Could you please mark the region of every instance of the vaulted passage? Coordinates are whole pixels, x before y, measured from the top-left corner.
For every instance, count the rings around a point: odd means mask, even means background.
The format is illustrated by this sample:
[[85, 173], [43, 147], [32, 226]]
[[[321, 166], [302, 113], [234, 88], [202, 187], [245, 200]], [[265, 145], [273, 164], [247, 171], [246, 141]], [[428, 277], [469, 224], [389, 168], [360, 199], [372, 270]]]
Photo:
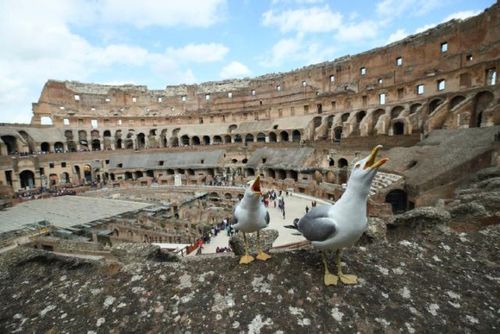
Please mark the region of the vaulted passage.
[[406, 192], [402, 190], [396, 189], [397, 190], [393, 190], [387, 194], [385, 198], [385, 202], [390, 203], [392, 208], [393, 213], [396, 214], [404, 212], [408, 210], [408, 205], [407, 194]]
[[33, 188], [35, 185], [35, 179], [34, 174], [33, 172], [29, 170], [24, 170], [26, 171], [22, 171], [19, 175], [21, 186], [23, 188]]

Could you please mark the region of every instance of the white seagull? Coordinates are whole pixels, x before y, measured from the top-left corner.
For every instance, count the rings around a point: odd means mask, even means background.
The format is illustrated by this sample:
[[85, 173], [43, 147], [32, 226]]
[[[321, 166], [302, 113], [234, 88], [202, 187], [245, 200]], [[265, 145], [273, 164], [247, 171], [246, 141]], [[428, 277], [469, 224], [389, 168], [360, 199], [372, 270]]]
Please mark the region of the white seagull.
[[[316, 248], [322, 250], [322, 258], [325, 270], [324, 279], [325, 285], [336, 285], [339, 279], [343, 284], [357, 284], [357, 276], [343, 274], [341, 267], [341, 249], [355, 244], [367, 228], [367, 200], [372, 181], [379, 167], [389, 160], [385, 158], [375, 161], [376, 155], [383, 146], [379, 145], [374, 148], [369, 156], [355, 163], [348, 181], [346, 190], [338, 201], [333, 205], [324, 205], [313, 208], [295, 224], [295, 228]], [[336, 250], [336, 256], [337, 276], [329, 272], [325, 254], [326, 250]]]
[[269, 214], [264, 204], [261, 200], [262, 194], [260, 184], [260, 176], [259, 176], [253, 181], [249, 182], [249, 186], [245, 191], [244, 196], [240, 202], [236, 206], [234, 212], [234, 228], [242, 232], [244, 239], [245, 254], [240, 259], [240, 264], [247, 264], [253, 261], [255, 257], [249, 256], [246, 234], [247, 233], [257, 232], [257, 246], [258, 254], [256, 258], [265, 261], [272, 257], [271, 256], [263, 252], [260, 245], [260, 238], [259, 231], [268, 226], [270, 219]]

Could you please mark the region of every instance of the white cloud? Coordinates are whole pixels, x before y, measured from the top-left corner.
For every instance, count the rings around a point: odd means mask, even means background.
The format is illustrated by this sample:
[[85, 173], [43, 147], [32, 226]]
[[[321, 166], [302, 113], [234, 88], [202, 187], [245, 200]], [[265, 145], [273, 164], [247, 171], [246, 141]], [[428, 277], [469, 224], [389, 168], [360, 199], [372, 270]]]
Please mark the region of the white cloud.
[[297, 54], [300, 49], [300, 45], [302, 44], [302, 39], [298, 38], [286, 38], [280, 40], [274, 44], [269, 55], [268, 55], [259, 63], [263, 66], [270, 67], [277, 67], [282, 65], [285, 60], [292, 58]]
[[[0, 48], [0, 77], [2, 81], [0, 88], [0, 122], [29, 122], [31, 115], [31, 103], [37, 100], [44, 83], [49, 79], [86, 81], [101, 71], [109, 71], [114, 74], [113, 66], [124, 66], [132, 72], [138, 71], [162, 78], [168, 78], [169, 83], [190, 83], [196, 79], [189, 65], [193, 63], [213, 62], [222, 60], [229, 50], [226, 46], [216, 43], [188, 44], [177, 48], [170, 48], [162, 52], [152, 52], [141, 46], [126, 44], [95, 45], [79, 35], [71, 31], [70, 26], [77, 24], [86, 24], [85, 20], [92, 20], [83, 16], [103, 8], [96, 8], [104, 2], [57, 1], [49, 0], [41, 2], [7, 1], [0, 1], [0, 39], [6, 47]], [[210, 17], [200, 20], [197, 16], [200, 8], [207, 8], [204, 0], [193, 13], [189, 20], [197, 21], [197, 25], [210, 23]], [[130, 77], [130, 73], [116, 73], [116, 77], [109, 79], [113, 81], [122, 81]], [[129, 2], [121, 2], [113, 11], [118, 11]], [[196, 7], [189, 1], [182, 1], [184, 7]], [[75, 8], [80, 3], [86, 8]], [[149, 23], [157, 24], [154, 17]], [[223, 1], [206, 1], [213, 4]], [[153, 5], [144, 4], [151, 9]], [[109, 12], [110, 16], [119, 14]], [[93, 10], [88, 4], [94, 5]], [[126, 78], [119, 77], [125, 74]], [[175, 22], [180, 22], [178, 17]], [[177, 6], [170, 4], [165, 6]]]
[[386, 43], [389, 44], [400, 40], [404, 38], [410, 34], [403, 29], [399, 29], [397, 30], [389, 36]]
[[437, 8], [442, 4], [442, 0], [424, 0], [426, 1], [418, 0], [383, 0], [377, 4], [376, 9], [377, 14], [387, 19], [400, 16], [404, 13], [410, 13], [419, 16], [424, 15], [433, 9]]
[[336, 38], [344, 42], [353, 42], [355, 43], [360, 41], [373, 39], [378, 36], [379, 30], [379, 25], [375, 21], [365, 20], [367, 21], [356, 22], [352, 22], [342, 26], [336, 35]]
[[250, 69], [245, 65], [237, 61], [233, 61], [223, 67], [220, 73], [220, 77], [224, 79], [235, 78], [240, 78], [245, 77], [250, 75], [251, 73]]
[[184, 46], [180, 48], [168, 48], [165, 54], [171, 57], [183, 62], [193, 62], [202, 63], [218, 61], [223, 59], [230, 49], [221, 44], [217, 43], [203, 43], [201, 44], [189, 44]]
[[336, 30], [341, 26], [342, 16], [340, 13], [334, 12], [327, 6], [322, 7], [313, 7], [305, 9], [301, 9], [287, 10], [276, 14], [272, 9], [264, 13], [262, 19], [263, 26], [275, 26], [279, 28], [281, 32], [315, 33], [324, 32], [330, 32]]
[[449, 15], [442, 20], [438, 23], [435, 23], [427, 24], [423, 26], [416, 29], [415, 33], [420, 33], [436, 26], [441, 23], [443, 23], [449, 21], [453, 19], [463, 20], [473, 16], [479, 15], [480, 11], [467, 10], [469, 11], [462, 11], [453, 13]]

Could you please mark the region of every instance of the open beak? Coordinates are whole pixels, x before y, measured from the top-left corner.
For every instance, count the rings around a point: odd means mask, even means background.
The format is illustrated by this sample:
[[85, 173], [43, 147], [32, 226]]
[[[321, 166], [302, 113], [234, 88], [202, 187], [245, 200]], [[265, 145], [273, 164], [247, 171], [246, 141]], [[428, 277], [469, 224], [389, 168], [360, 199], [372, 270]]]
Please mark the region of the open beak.
[[255, 180], [252, 186], [252, 191], [255, 193], [263, 194], [261, 193], [260, 178], [260, 174]]
[[364, 169], [368, 169], [369, 168], [374, 169], [378, 168], [387, 162], [388, 160], [387, 158], [383, 158], [377, 161], [375, 161], [378, 152], [382, 147], [382, 145], [377, 145], [372, 151], [365, 164]]

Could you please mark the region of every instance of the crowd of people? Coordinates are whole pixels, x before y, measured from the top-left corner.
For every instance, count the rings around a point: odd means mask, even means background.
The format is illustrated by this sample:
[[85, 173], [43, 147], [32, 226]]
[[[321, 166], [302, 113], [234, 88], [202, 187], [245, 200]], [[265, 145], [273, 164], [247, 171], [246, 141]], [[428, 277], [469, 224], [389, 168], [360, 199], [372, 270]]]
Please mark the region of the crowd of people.
[[55, 197], [69, 195], [76, 195], [76, 191], [74, 189], [67, 187], [49, 188], [41, 187], [39, 188], [35, 188], [25, 191], [21, 191], [16, 194], [18, 199], [20, 199], [24, 201], [37, 199], [49, 197]]
[[290, 192], [280, 190], [277, 192], [273, 189], [269, 191], [263, 196], [263, 202], [267, 208], [272, 200], [274, 208], [278, 207], [281, 212], [283, 219], [286, 219], [285, 202], [284, 195], [288, 196]]

